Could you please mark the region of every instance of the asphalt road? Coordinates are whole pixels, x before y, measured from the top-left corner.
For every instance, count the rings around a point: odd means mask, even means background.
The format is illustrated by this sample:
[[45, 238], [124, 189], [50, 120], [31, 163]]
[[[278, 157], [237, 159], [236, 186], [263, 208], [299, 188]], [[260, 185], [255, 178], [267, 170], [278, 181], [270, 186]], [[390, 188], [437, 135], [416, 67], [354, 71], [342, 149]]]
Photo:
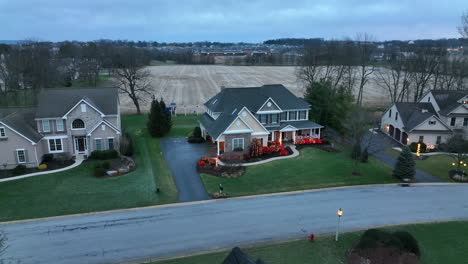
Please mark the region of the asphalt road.
[[177, 186], [179, 196], [178, 198], [178, 202], [185, 202], [205, 200], [210, 199], [196, 169], [196, 163], [202, 156], [206, 156], [209, 150], [215, 146], [209, 143], [193, 144], [188, 143], [186, 138], [169, 138], [167, 139], [162, 139], [161, 144], [165, 160], [168, 166], [171, 171]]
[[112, 263], [153, 258], [162, 258], [239, 245], [301, 237], [309, 233], [321, 234], [335, 231], [337, 218], [336, 210], [341, 207], [345, 213], [342, 219], [342, 229], [347, 230], [383, 225], [389, 225], [413, 222], [464, 219], [468, 218], [468, 185], [453, 185], [440, 185], [406, 187], [390, 186], [356, 187], [331, 190], [223, 200], [213, 200], [201, 202], [85, 215], [53, 218], [44, 220], [4, 224], [0, 225], [7, 238], [7, 248], [3, 256], [5, 263]]

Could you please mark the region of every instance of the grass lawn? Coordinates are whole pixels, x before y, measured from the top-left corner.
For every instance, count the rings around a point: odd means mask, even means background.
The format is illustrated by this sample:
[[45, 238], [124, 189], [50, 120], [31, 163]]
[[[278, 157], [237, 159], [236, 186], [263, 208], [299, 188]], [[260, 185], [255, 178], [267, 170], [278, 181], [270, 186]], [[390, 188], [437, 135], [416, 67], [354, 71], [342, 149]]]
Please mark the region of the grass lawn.
[[231, 196], [240, 196], [290, 191], [321, 188], [338, 186], [368, 184], [385, 183], [392, 183], [397, 181], [391, 177], [392, 169], [386, 165], [372, 158], [367, 164], [360, 163], [360, 172], [363, 174], [359, 176], [352, 176], [353, 163], [347, 150], [340, 153], [334, 153], [328, 152], [315, 148], [305, 148], [300, 151], [300, 156], [294, 158], [276, 161], [246, 168], [246, 173], [242, 176], [238, 178], [222, 178], [206, 174], [201, 175], [206, 188], [210, 194], [218, 191], [218, 185], [223, 184], [225, 191]]
[[[150, 138], [146, 129], [146, 116], [129, 115], [122, 117], [122, 127], [131, 134], [134, 140], [137, 162], [137, 170], [124, 176], [112, 178], [97, 178], [92, 175], [93, 162], [87, 162], [76, 168], [63, 172], [39, 176], [8, 182], [0, 183], [0, 221], [4, 221], [52, 216], [146, 206], [175, 202], [177, 198], [177, 190], [171, 172], [167, 167], [161, 152], [159, 139]], [[192, 115], [185, 117], [177, 117], [173, 119], [174, 124], [173, 129], [167, 137], [178, 136], [189, 133], [196, 124], [197, 117]], [[156, 195], [155, 190], [157, 185], [161, 188], [161, 192]]]
[[[454, 181], [448, 176], [448, 171], [455, 168], [451, 166], [452, 161], [454, 163], [454, 159], [448, 155], [440, 154], [442, 155], [434, 155], [428, 156], [428, 158], [424, 160], [420, 160], [416, 159], [416, 166], [417, 168], [427, 172], [434, 176], [439, 178], [445, 181], [452, 182]], [[388, 149], [387, 152], [396, 157], [400, 156], [400, 151], [392, 149]]]
[[[345, 252], [349, 248], [357, 241], [362, 233], [362, 231], [341, 234], [339, 243], [334, 242], [334, 236], [330, 235], [318, 236], [315, 243], [310, 243], [306, 239], [272, 244], [262, 245], [246, 248], [242, 250], [254, 259], [260, 258], [264, 261], [269, 264], [310, 263], [331, 264], [344, 263]], [[410, 232], [418, 241], [421, 252], [421, 257], [422, 263], [429, 264], [450, 264], [465, 263], [468, 256], [468, 250], [461, 239], [468, 236], [468, 222], [446, 222], [444, 223], [437, 223], [397, 226], [385, 228], [385, 230], [394, 231], [404, 230]], [[158, 262], [154, 262], [154, 264], [218, 264], [222, 262], [229, 252], [224, 251], [195, 256]]]

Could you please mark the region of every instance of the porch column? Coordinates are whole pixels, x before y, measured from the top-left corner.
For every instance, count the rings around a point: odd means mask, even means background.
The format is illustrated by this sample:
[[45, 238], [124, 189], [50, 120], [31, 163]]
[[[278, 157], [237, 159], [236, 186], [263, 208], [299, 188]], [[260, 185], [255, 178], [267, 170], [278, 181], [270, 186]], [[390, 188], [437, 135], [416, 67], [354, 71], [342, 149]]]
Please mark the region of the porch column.
[[310, 138], [312, 138], [314, 134], [313, 135], [313, 131], [312, 133], [313, 129], [308, 129], [310, 130], [309, 134]]
[[292, 131], [291, 135], [292, 133], [292, 138], [293, 144], [295, 144], [296, 138], [296, 131]]
[[283, 132], [279, 131], [279, 139], [277, 141], [281, 142], [279, 143], [282, 144], [282, 133]]
[[221, 155], [220, 154], [219, 147], [219, 141], [216, 141], [217, 145], [217, 156]]
[[320, 127], [318, 130], [319, 131], [318, 133], [318, 137], [320, 140], [321, 129]]

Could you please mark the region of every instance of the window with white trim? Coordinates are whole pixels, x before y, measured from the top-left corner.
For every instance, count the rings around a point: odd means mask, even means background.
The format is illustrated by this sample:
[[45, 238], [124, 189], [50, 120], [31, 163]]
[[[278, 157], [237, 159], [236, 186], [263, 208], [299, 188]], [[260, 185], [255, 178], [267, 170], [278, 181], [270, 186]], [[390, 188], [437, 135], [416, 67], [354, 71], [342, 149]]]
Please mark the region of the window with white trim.
[[5, 128], [4, 127], [0, 127], [0, 138], [6, 138]]
[[297, 120], [297, 112], [295, 111], [290, 111], [289, 114], [289, 120]]
[[262, 114], [258, 117], [260, 118], [260, 122], [263, 124], [266, 124], [267, 122], [267, 116], [268, 115]]
[[450, 126], [455, 126], [456, 122], [456, 117], [452, 117], [450, 121]]
[[275, 124], [278, 123], [278, 115], [276, 114], [272, 114], [270, 118], [271, 118], [271, 123]]
[[42, 131], [45, 132], [51, 132], [50, 121], [48, 120], [42, 120]]
[[86, 104], [81, 104], [81, 112], [86, 112], [87, 111]]
[[63, 150], [62, 139], [58, 138], [59, 139], [49, 139], [49, 151], [52, 152], [63, 152]]
[[16, 152], [17, 155], [17, 159], [18, 163], [26, 163], [26, 154], [24, 149], [17, 149]]
[[56, 128], [57, 132], [61, 132], [64, 131], [64, 127], [63, 120], [59, 119], [57, 120], [56, 121]]
[[299, 120], [306, 120], [306, 111], [299, 111]]
[[95, 150], [101, 151], [102, 149], [103, 151], [102, 144], [102, 139], [98, 138], [96, 138], [95, 141]]
[[233, 142], [232, 144], [233, 150], [243, 150], [244, 148], [244, 138], [235, 138], [231, 141]]
[[281, 121], [286, 121], [287, 119], [287, 112], [282, 112], [281, 115]]
[[108, 149], [110, 150], [114, 150], [114, 138], [109, 138], [107, 139], [108, 143]]
[[83, 120], [79, 119], [75, 119], [72, 123], [72, 129], [83, 129], [85, 128], [85, 124], [84, 124]]

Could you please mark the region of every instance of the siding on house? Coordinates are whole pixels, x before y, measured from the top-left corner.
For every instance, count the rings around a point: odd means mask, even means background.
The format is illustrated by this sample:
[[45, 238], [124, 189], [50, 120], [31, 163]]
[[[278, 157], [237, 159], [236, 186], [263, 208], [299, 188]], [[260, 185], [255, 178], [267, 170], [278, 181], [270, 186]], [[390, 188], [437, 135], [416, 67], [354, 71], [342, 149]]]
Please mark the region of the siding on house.
[[38, 161], [42, 155], [39, 151], [38, 156], [36, 160], [36, 154], [37, 146], [33, 145], [32, 143], [8, 128], [0, 124], [1, 127], [4, 127], [5, 131], [6, 139], [0, 139], [0, 168], [3, 169], [5, 164], [7, 169], [11, 169], [15, 167], [19, 164], [17, 160], [16, 149], [24, 149], [26, 152], [26, 163], [21, 164], [30, 167], [34, 167], [38, 166]]

